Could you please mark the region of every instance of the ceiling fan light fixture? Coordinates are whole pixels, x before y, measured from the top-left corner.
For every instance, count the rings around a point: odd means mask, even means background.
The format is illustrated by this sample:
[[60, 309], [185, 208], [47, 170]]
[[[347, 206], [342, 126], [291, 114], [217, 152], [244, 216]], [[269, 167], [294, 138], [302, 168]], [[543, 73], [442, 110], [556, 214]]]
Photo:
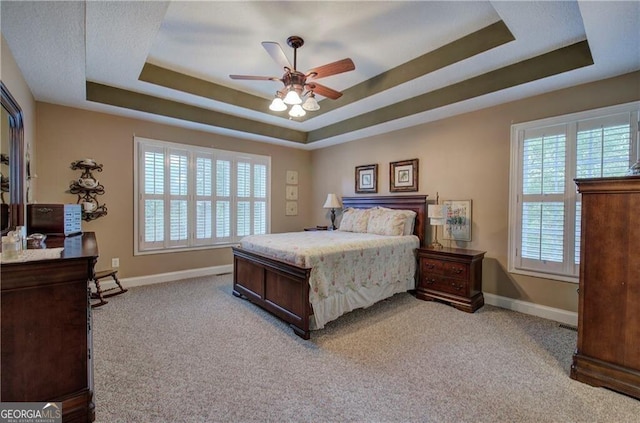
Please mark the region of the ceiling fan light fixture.
[[297, 104], [293, 106], [289, 112], [289, 115], [292, 117], [301, 117], [307, 114], [300, 104]]
[[310, 111], [316, 111], [320, 109], [320, 107], [318, 103], [315, 98], [314, 92], [310, 92], [307, 98], [301, 107], [305, 110]]
[[290, 88], [286, 95], [284, 99], [284, 103], [290, 105], [299, 105], [303, 102], [300, 96], [294, 89]]
[[283, 111], [287, 109], [287, 106], [281, 98], [276, 96], [273, 100], [269, 107], [270, 110], [278, 112]]

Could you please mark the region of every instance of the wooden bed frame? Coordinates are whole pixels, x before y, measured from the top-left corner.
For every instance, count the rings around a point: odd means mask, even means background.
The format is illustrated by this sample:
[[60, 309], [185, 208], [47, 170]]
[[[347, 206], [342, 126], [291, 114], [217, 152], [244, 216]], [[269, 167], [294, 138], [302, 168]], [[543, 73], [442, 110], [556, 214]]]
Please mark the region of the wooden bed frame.
[[[295, 333], [304, 339], [309, 339], [310, 335], [309, 322], [313, 312], [309, 299], [309, 279], [312, 268], [304, 268], [260, 254], [248, 251], [238, 247], [233, 247], [234, 267], [233, 295], [246, 299], [270, 312], [288, 323]], [[399, 196], [343, 197], [342, 201], [344, 208], [350, 207], [357, 208], [372, 208], [378, 206], [395, 209], [414, 210], [417, 214], [413, 233], [420, 238], [420, 246], [425, 246], [425, 235], [427, 212], [427, 195], [403, 195]]]

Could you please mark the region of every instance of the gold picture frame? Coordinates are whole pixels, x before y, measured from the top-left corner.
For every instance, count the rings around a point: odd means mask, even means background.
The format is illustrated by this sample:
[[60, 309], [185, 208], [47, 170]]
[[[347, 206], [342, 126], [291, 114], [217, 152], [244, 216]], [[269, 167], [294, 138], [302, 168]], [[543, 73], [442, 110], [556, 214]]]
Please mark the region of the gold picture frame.
[[378, 169], [378, 164], [372, 164], [370, 165], [356, 166], [355, 171], [355, 193], [377, 193], [378, 191], [377, 179]]
[[404, 161], [390, 162], [390, 192], [413, 192], [418, 191], [418, 183], [419, 159], [413, 159]]

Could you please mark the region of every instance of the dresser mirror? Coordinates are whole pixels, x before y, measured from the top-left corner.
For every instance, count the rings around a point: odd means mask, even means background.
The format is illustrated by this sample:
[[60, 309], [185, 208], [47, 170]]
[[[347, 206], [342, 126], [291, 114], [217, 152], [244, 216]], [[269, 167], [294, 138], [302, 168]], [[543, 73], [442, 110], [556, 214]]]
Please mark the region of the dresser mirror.
[[24, 132], [22, 110], [4, 84], [0, 81], [1, 95], [1, 118], [0, 165], [1, 184], [0, 201], [1, 214], [0, 221], [0, 232], [4, 234], [16, 226], [24, 224]]

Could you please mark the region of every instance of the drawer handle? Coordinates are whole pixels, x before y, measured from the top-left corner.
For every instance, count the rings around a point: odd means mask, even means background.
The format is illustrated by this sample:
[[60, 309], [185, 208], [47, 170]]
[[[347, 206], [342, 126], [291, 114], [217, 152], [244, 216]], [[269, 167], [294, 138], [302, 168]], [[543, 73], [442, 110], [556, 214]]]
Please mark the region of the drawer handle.
[[459, 290], [463, 287], [460, 285], [458, 285], [454, 282], [452, 282], [451, 285], [455, 290]]
[[426, 282], [427, 284], [431, 284], [435, 283], [435, 279], [431, 278], [432, 279], [426, 278]]
[[459, 274], [463, 272], [463, 269], [461, 268], [453, 268], [453, 272], [457, 274]]

